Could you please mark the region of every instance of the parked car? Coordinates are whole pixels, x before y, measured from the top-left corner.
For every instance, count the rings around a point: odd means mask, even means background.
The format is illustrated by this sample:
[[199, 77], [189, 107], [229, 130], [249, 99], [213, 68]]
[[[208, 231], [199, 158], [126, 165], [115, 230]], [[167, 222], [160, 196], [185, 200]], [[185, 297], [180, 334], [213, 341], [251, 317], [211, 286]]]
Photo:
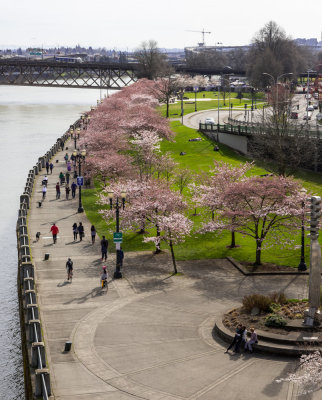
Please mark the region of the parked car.
[[291, 112], [291, 119], [298, 119], [298, 112]]
[[208, 118], [205, 119], [205, 124], [213, 124], [211, 125], [215, 124], [215, 122], [213, 118], [208, 117]]
[[311, 115], [308, 114], [307, 116], [306, 113], [303, 117], [303, 120], [311, 120]]
[[312, 105], [308, 105], [307, 107], [307, 111], [314, 111], [314, 106]]
[[316, 103], [313, 105], [314, 109], [318, 109], [318, 104]]
[[311, 94], [306, 94], [305, 97], [307, 99], [311, 99]]

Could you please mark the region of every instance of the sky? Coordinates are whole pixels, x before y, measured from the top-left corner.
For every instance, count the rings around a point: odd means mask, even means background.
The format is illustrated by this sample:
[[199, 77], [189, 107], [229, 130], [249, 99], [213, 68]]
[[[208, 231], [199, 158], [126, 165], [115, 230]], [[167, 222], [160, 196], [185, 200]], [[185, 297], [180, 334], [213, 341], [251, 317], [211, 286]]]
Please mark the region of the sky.
[[15, 47], [29, 47], [74, 46], [78, 44], [85, 47], [104, 47], [108, 49], [131, 50], [138, 48], [143, 41], [155, 40], [160, 48], [183, 48], [187, 46], [193, 46], [202, 41], [202, 34], [194, 31], [207, 31], [212, 33], [205, 35], [206, 45], [214, 45], [219, 42], [226, 46], [233, 45], [245, 45], [250, 43], [252, 38], [268, 21], [273, 20], [292, 38], [316, 38], [321, 41], [322, 21], [322, 0], [311, 0], [307, 3], [302, 0], [225, 0], [119, 0], [53, 0], [0, 0], [1, 9], [0, 20], [0, 48]]

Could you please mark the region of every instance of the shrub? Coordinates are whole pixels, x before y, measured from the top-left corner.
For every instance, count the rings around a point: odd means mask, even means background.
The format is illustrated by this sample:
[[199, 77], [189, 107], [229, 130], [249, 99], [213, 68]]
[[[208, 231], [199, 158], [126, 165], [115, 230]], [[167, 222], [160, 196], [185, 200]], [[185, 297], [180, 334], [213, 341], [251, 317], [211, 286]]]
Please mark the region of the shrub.
[[288, 300], [283, 292], [277, 293], [279, 292], [274, 292], [274, 293], [270, 295], [272, 302], [279, 304], [285, 304], [289, 301]]
[[251, 310], [255, 307], [256, 307], [261, 311], [269, 311], [269, 308], [272, 302], [271, 298], [267, 296], [259, 294], [252, 294], [254, 295], [249, 295], [244, 297], [242, 301], [244, 310], [247, 312], [251, 312]]
[[265, 325], [268, 327], [282, 327], [286, 326], [287, 322], [283, 317], [278, 314], [271, 314], [266, 318]]
[[280, 311], [281, 307], [281, 305], [277, 303], [274, 303], [274, 302], [270, 304], [269, 308], [270, 312], [275, 313], [279, 311]]

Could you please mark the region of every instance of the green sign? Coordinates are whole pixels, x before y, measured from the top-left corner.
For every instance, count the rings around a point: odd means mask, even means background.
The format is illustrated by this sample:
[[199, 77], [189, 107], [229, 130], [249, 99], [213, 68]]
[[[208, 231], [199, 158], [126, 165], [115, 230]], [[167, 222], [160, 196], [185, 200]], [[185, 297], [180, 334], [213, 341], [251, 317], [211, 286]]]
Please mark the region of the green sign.
[[122, 243], [123, 240], [122, 235], [123, 235], [122, 232], [114, 232], [113, 235], [113, 242], [116, 243]]

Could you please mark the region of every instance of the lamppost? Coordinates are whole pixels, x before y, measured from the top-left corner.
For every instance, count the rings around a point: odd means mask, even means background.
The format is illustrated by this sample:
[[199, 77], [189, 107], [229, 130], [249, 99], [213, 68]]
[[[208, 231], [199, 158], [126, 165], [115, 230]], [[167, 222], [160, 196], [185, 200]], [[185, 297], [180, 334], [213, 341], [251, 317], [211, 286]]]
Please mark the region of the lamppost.
[[183, 125], [183, 117], [184, 113], [183, 102], [183, 98], [184, 90], [182, 87], [179, 91], [181, 98], [181, 121]]
[[305, 196], [307, 192], [308, 191], [304, 188], [303, 187], [300, 191], [300, 192], [302, 196], [302, 201], [301, 205], [302, 209], [301, 231], [301, 257], [300, 262], [298, 266], [298, 270], [301, 271], [305, 271], [307, 270], [307, 266], [305, 262]]
[[[116, 247], [116, 268], [114, 274], [114, 279], [118, 279], [122, 278], [122, 274], [120, 270], [121, 268], [121, 261], [120, 254], [121, 250], [120, 247], [122, 240], [122, 234], [117, 235], [119, 232], [120, 234], [119, 225], [119, 211], [122, 206], [123, 211], [125, 206], [126, 191], [122, 191], [121, 194], [121, 200], [117, 195], [116, 200], [116, 201], [114, 205], [116, 211], [116, 236], [114, 233], [114, 240]], [[112, 211], [113, 207], [113, 204], [114, 192], [112, 192], [114, 191], [108, 192], [108, 197], [110, 201], [110, 208]]]
[[276, 103], [275, 108], [277, 108], [277, 112], [279, 116], [278, 98], [278, 83], [279, 79], [283, 77], [283, 76], [292, 75], [294, 74], [292, 73], [285, 73], [280, 75], [275, 79], [271, 74], [267, 73], [264, 72], [263, 75], [267, 75], [268, 76], [272, 79], [274, 84], [276, 87]]
[[195, 100], [195, 113], [197, 110], [197, 93], [199, 89], [199, 88], [198, 86], [194, 86]]
[[310, 73], [315, 71], [308, 69], [307, 74], [308, 72], [307, 83], [307, 89], [306, 98], [307, 102], [306, 107], [306, 123], [308, 126], [308, 114], [309, 110], [308, 112], [309, 100], [309, 91], [310, 77]]
[[72, 154], [73, 154], [76, 165], [78, 162], [78, 171], [77, 184], [79, 188], [79, 202], [78, 213], [82, 213], [84, 210], [82, 205], [81, 192], [81, 187], [83, 184], [83, 178], [81, 175], [81, 166], [84, 162], [85, 164], [86, 150], [84, 149], [80, 150], [82, 151], [76, 150], [74, 150]]

